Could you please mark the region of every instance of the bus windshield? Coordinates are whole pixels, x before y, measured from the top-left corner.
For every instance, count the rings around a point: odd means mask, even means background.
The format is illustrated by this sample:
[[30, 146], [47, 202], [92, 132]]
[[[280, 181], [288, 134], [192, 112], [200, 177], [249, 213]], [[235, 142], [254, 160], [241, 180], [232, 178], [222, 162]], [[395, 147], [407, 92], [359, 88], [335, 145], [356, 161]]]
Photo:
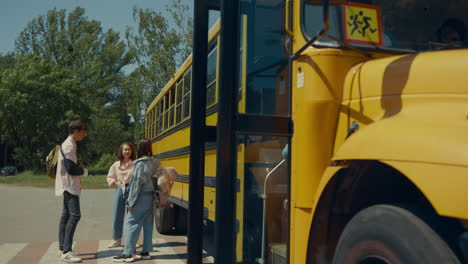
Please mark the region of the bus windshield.
[[[467, 46], [466, 37], [467, 30], [465, 25], [468, 21], [468, 6], [465, 0], [449, 0], [445, 1], [435, 0], [394, 0], [390, 1], [378, 0], [358, 0], [356, 1], [348, 1], [341, 5], [330, 6], [330, 22], [329, 35], [355, 46], [367, 48], [409, 51], [421, 51], [454, 48], [462, 48]], [[303, 21], [304, 33], [309, 39], [317, 35], [319, 31], [323, 28], [322, 7], [312, 0], [304, 0], [303, 11]], [[339, 46], [338, 42], [325, 37], [318, 40], [314, 45]]]

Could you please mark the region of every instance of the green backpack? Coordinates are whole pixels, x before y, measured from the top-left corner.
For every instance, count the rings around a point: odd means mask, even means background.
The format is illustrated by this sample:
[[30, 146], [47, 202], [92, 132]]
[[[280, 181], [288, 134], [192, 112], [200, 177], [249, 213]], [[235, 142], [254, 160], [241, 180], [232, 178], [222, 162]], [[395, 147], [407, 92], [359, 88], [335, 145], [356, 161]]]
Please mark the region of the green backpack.
[[49, 177], [49, 178], [54, 179], [56, 178], [56, 174], [58, 159], [60, 151], [60, 145], [56, 145], [49, 153], [46, 158], [46, 163], [47, 173]]

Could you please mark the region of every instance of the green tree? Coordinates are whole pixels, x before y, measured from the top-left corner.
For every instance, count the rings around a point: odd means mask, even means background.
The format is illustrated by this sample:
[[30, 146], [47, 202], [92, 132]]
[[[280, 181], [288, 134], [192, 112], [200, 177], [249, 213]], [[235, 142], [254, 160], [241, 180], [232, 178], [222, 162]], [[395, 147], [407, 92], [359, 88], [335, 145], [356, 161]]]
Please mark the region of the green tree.
[[119, 33], [110, 29], [104, 33], [100, 21], [90, 20], [85, 16], [85, 10], [78, 6], [67, 16], [65, 10], [52, 9], [48, 11], [46, 15], [41, 15], [33, 19], [19, 35], [15, 43], [16, 49], [19, 54], [35, 54], [53, 63], [71, 69], [75, 78], [79, 81], [82, 90], [81, 94], [96, 110], [112, 100], [113, 95], [112, 89], [119, 88], [123, 74], [122, 68], [133, 62], [133, 55], [128, 50], [124, 41], [120, 40]]
[[61, 142], [66, 134], [69, 121], [79, 118], [89, 116], [90, 109], [81, 97], [76, 96], [80, 89], [79, 83], [73, 76], [69, 69], [54, 64], [36, 55], [20, 55], [16, 65], [1, 72], [0, 85], [0, 124], [1, 140], [15, 146], [15, 158], [26, 168], [38, 169], [42, 167], [43, 159], [52, 146]]
[[[8, 53], [4, 55], [0, 53], [0, 84], [3, 74], [2, 74], [4, 70], [13, 68], [15, 66], [16, 62], [16, 58], [14, 54], [12, 53]], [[6, 165], [8, 161], [8, 157], [11, 150], [9, 146], [3, 138], [5, 137], [3, 132], [0, 128], [0, 150], [3, 146], [3, 151], [0, 155], [0, 164]], [[2, 115], [2, 112], [0, 112], [0, 119]], [[2, 89], [0, 85], [0, 90]]]
[[80, 151], [88, 161], [92, 162], [104, 153], [114, 152], [121, 140], [129, 138], [129, 130], [134, 129], [130, 123], [127, 109], [121, 105], [122, 85], [126, 78], [123, 68], [133, 62], [133, 55], [128, 49], [125, 41], [121, 40], [119, 34], [111, 29], [104, 32], [99, 21], [87, 19], [84, 8], [77, 7], [67, 15], [66, 11], [54, 9], [48, 11], [46, 15], [41, 15], [33, 19], [19, 35], [15, 43], [17, 54], [33, 54], [52, 64], [67, 69], [76, 83], [77, 88], [74, 94], [89, 110], [86, 115], [77, 117], [90, 123], [92, 129], [87, 138], [83, 143], [84, 151]]
[[1, 52], [0, 55], [0, 72], [6, 69], [13, 67], [16, 63], [16, 58], [14, 54], [12, 53], [8, 53], [4, 55]]
[[145, 81], [142, 74], [139, 68], [129, 74], [122, 85], [123, 88], [122, 91], [123, 92], [121, 101], [122, 107], [127, 109], [132, 127], [132, 137], [134, 144], [144, 137], [145, 121], [145, 114], [146, 106], [145, 101], [149, 98], [153, 98], [155, 94], [148, 94], [148, 90], [145, 87]]
[[143, 82], [145, 98], [143, 103], [146, 107], [154, 98], [169, 80], [172, 75], [188, 56], [191, 52], [192, 30], [192, 19], [190, 14], [188, 14], [189, 8], [180, 0], [173, 0], [171, 6], [166, 7], [171, 17], [166, 17], [160, 12], [148, 9], [134, 8], [133, 12], [135, 21], [138, 25], [138, 29], [127, 28], [126, 37], [128, 45], [134, 54], [139, 67], [137, 74], [142, 75], [139, 77]]

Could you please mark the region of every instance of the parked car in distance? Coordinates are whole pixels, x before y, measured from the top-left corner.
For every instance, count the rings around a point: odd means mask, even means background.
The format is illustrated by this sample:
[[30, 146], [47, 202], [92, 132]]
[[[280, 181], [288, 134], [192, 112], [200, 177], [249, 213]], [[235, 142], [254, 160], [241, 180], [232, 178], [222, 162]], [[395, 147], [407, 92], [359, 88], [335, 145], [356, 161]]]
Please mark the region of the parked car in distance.
[[0, 171], [0, 175], [5, 176], [14, 175], [18, 172], [16, 167], [14, 166], [4, 166]]

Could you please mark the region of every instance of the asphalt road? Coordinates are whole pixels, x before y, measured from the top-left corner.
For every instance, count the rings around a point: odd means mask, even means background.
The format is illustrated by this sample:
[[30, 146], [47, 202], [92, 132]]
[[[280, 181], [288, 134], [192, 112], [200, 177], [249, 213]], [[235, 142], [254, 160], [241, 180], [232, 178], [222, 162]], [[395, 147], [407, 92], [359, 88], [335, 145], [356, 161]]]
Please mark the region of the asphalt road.
[[[0, 185], [0, 243], [15, 243], [41, 241], [58, 241], [58, 226], [62, 210], [63, 196], [56, 197], [53, 189], [45, 189], [26, 187], [22, 187], [7, 185]], [[80, 197], [80, 203], [82, 216], [76, 230], [74, 240], [96, 240], [111, 239], [112, 217], [112, 206], [114, 189], [102, 189], [98, 190], [82, 190]]]
[[[57, 253], [58, 247], [58, 226], [62, 210], [63, 197], [55, 197], [53, 189], [45, 189], [4, 185], [0, 185], [0, 264], [13, 264], [36, 263], [43, 264], [60, 263]], [[101, 190], [83, 190], [80, 196], [80, 201], [82, 216], [75, 233], [74, 242], [75, 249], [79, 252], [84, 264], [107, 264], [114, 263], [111, 258], [121, 253], [122, 247], [108, 250], [107, 246], [111, 240], [112, 203], [115, 189], [103, 189]], [[184, 235], [168, 236], [161, 235], [154, 229], [153, 238], [154, 250], [151, 254], [151, 260], [140, 261], [143, 263], [183, 264], [187, 262], [187, 239]], [[205, 253], [204, 263], [213, 263], [213, 258]]]

